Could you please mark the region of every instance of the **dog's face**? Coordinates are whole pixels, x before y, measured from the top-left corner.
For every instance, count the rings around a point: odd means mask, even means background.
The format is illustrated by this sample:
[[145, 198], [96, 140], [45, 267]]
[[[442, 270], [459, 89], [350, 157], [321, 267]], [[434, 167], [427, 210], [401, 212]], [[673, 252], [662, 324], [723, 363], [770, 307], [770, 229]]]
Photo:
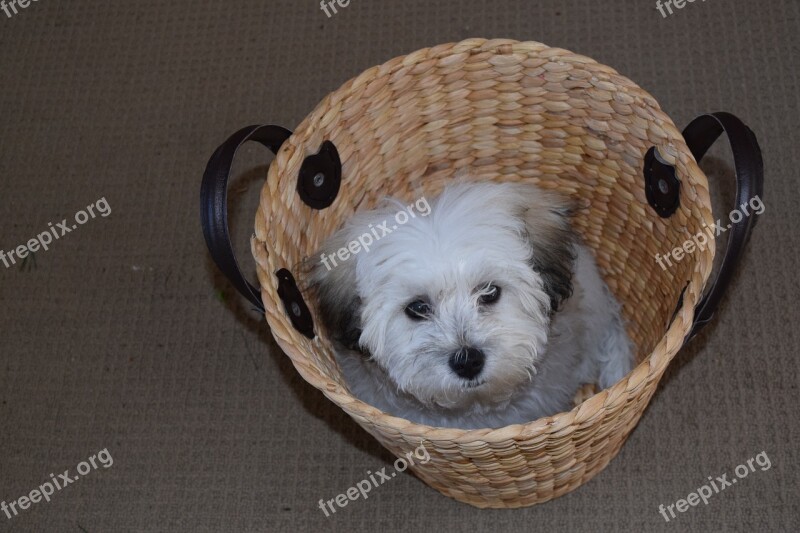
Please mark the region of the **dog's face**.
[[399, 203], [354, 217], [326, 246], [327, 254], [334, 253], [381, 224], [392, 230], [334, 267], [317, 266], [312, 279], [318, 287], [322, 314], [339, 343], [360, 349], [382, 368], [397, 387], [426, 404], [452, 409], [475, 403], [496, 403], [508, 399], [518, 386], [530, 380], [547, 343], [550, 317], [563, 299], [569, 296], [574, 240], [567, 218], [570, 209], [562, 198], [532, 186], [509, 184], [461, 184], [446, 189], [424, 216], [418, 212], [402, 225], [396, 223], [395, 215], [411, 207]]

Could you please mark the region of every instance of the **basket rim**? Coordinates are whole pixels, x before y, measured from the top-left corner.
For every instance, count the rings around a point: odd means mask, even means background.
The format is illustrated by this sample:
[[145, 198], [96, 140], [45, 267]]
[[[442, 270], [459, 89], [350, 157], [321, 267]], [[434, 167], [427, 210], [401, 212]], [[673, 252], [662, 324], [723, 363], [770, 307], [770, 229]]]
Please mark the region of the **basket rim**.
[[[601, 416], [603, 410], [617, 405], [653, 381], [658, 381], [671, 360], [680, 349], [693, 324], [694, 311], [710, 275], [715, 253], [714, 241], [700, 254], [708, 260], [695, 260], [683, 297], [683, 301], [667, 329], [648, 355], [623, 379], [569, 410], [528, 422], [496, 428], [465, 429], [430, 426], [388, 414], [360, 400], [309, 363], [281, 306], [272, 272], [276, 270], [267, 249], [267, 242], [256, 233], [250, 243], [255, 257], [267, 322], [278, 345], [290, 358], [295, 368], [307, 382], [319, 390], [374, 435], [368, 427], [380, 428], [382, 433], [399, 434], [406, 438], [455, 443], [497, 443], [573, 431], [576, 426], [584, 425]], [[314, 128], [330, 118], [329, 111], [337, 106], [351, 87], [363, 85], [376, 76], [431, 60], [464, 53], [536, 53], [540, 56], [581, 63], [585, 69], [614, 76], [614, 82], [635, 91], [659, 112], [669, 128], [667, 133], [677, 132], [672, 121], [649, 93], [615, 70], [588, 57], [535, 41], [472, 38], [421, 49], [372, 67], [352, 78], [324, 97], [312, 112], [307, 115], [281, 149], [270, 167], [269, 177], [263, 188], [255, 225], [270, 218], [263, 212], [266, 200], [275, 190], [270, 190], [271, 179], [292, 157], [296, 157], [295, 149], [305, 145]], [[708, 181], [678, 131], [678, 136], [672, 135], [677, 154], [689, 169], [687, 178], [708, 193]], [[705, 225], [712, 223], [710, 199], [707, 195], [694, 201], [704, 201]], [[319, 335], [312, 343], [319, 342]]]

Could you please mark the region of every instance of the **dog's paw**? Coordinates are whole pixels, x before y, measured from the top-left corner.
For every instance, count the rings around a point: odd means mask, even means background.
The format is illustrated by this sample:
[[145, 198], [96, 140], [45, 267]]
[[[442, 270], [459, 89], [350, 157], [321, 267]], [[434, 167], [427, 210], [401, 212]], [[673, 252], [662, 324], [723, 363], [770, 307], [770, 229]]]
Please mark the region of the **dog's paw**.
[[634, 367], [635, 361], [633, 345], [626, 333], [620, 316], [615, 318], [607, 336], [602, 344], [598, 382], [601, 389], [606, 389], [614, 385], [627, 375]]
[[597, 390], [595, 384], [588, 383], [581, 386], [576, 393], [573, 400], [575, 406], [579, 405], [593, 396], [597, 393]]

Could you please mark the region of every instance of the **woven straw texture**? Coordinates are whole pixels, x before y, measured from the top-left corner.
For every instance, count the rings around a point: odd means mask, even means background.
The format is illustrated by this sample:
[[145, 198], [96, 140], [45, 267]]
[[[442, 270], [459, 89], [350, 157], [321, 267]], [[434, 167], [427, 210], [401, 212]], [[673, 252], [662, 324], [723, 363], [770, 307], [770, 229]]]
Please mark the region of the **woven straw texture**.
[[[411, 467], [417, 476], [443, 494], [479, 507], [511, 508], [532, 505], [563, 495], [591, 479], [615, 456], [641, 416], [669, 362], [682, 345], [714, 259], [714, 244], [664, 271], [652, 257], [678, 246], [712, 220], [708, 184], [677, 129], [649, 94], [611, 68], [586, 57], [535, 42], [471, 39], [417, 51], [371, 68], [324, 98], [279, 151], [262, 190], [252, 243], [268, 322], [275, 338], [302, 377], [325, 394], [398, 457], [423, 442], [432, 460]], [[581, 204], [574, 226], [594, 253], [606, 281], [622, 304], [630, 335], [636, 345], [639, 364], [625, 379], [566, 412], [525, 424], [496, 429], [464, 430], [427, 427], [385, 414], [351, 396], [335, 363], [330, 343], [316, 313], [313, 294], [303, 294], [315, 317], [316, 337], [310, 341], [292, 327], [278, 298], [275, 271], [287, 267], [303, 281], [298, 266], [353, 212], [372, 207], [388, 194], [407, 200], [435, 196], [455, 174], [468, 171], [469, 180], [528, 181], [569, 194]], [[321, 212], [307, 207], [296, 194], [296, 179], [304, 157], [316, 153], [324, 139], [336, 144], [342, 160], [342, 188], [334, 204]], [[675, 166], [682, 183], [680, 209], [668, 219], [660, 218], [645, 201], [642, 173], [644, 153], [655, 145], [665, 161]], [[684, 298], [673, 319], [673, 313], [685, 288]]]

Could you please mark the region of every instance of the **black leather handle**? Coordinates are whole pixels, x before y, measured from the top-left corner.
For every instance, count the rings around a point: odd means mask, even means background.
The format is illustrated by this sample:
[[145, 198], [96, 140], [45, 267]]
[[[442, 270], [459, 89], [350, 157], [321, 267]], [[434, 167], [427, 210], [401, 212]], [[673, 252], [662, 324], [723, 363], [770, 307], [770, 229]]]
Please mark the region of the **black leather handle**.
[[233, 251], [229, 234], [227, 218], [227, 186], [234, 157], [239, 147], [248, 141], [255, 141], [265, 146], [275, 154], [292, 132], [282, 127], [271, 125], [249, 126], [238, 131], [229, 137], [212, 155], [206, 167], [201, 186], [201, 222], [207, 246], [215, 263], [241, 294], [249, 300], [262, 314], [265, 309], [258, 289], [245, 280]]
[[[698, 116], [684, 129], [683, 134], [687, 144], [698, 163], [723, 132], [727, 134], [733, 154], [737, 189], [735, 210], [757, 196], [761, 199], [763, 194], [763, 162], [760, 149], [755, 134], [739, 119], [730, 113], [719, 112]], [[702, 327], [710, 321], [740, 261], [744, 248], [757, 221], [758, 216], [742, 216], [739, 222], [732, 223], [729, 235], [727, 248], [718, 274], [696, 308], [694, 322], [686, 342], [695, 336]]]

